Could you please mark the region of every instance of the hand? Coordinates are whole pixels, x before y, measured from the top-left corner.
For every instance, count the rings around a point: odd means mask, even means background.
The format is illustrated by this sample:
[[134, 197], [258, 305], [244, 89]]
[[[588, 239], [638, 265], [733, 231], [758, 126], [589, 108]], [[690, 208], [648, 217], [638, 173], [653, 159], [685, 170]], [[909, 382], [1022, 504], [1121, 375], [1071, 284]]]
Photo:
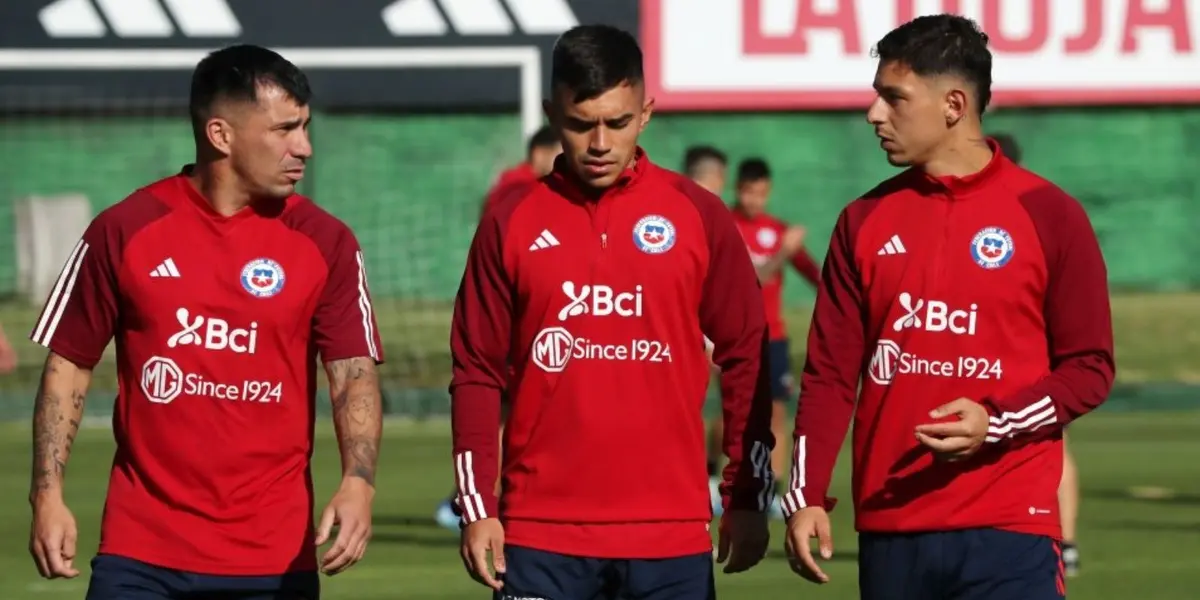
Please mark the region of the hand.
[[958, 461], [973, 455], [984, 444], [989, 424], [989, 417], [986, 407], [968, 398], [960, 398], [930, 411], [930, 418], [940, 419], [957, 416], [957, 420], [919, 425], [914, 432], [919, 442], [933, 451], [938, 458], [948, 461]]
[[743, 510], [732, 510], [724, 513], [719, 524], [717, 563], [724, 563], [728, 561], [722, 572], [729, 574], [746, 571], [758, 564], [765, 557], [769, 542], [769, 530], [766, 512]]
[[[506, 569], [504, 554], [504, 528], [497, 518], [486, 518], [467, 525], [463, 528], [461, 542], [461, 556], [465, 567], [470, 575], [478, 582], [498, 592], [503, 586], [503, 582], [499, 580]], [[489, 565], [488, 556], [491, 552], [491, 561]]]
[[818, 566], [812, 554], [810, 539], [817, 538], [820, 555], [823, 560], [830, 560], [833, 555], [833, 543], [829, 515], [823, 507], [814, 506], [804, 508], [790, 516], [787, 522], [787, 534], [785, 540], [785, 549], [791, 569], [805, 579], [820, 584], [827, 583], [830, 579]]
[[782, 237], [781, 246], [781, 251], [787, 256], [793, 255], [801, 249], [806, 236], [806, 229], [798, 225], [791, 225], [785, 231]]
[[335, 524], [338, 529], [334, 544], [321, 558], [321, 571], [327, 575], [335, 575], [345, 570], [363, 558], [372, 533], [372, 503], [375, 489], [366, 481], [357, 477], [349, 477], [344, 479], [339, 489], [322, 513], [315, 542], [318, 547], [329, 541]]
[[73, 567], [73, 560], [76, 556], [77, 524], [71, 512], [61, 499], [35, 501], [29, 548], [41, 576], [48, 579], [63, 578], [73, 578], [79, 575], [79, 571]]
[[18, 363], [18, 358], [14, 348], [8, 342], [6, 339], [0, 339], [0, 374], [8, 374], [15, 370]]

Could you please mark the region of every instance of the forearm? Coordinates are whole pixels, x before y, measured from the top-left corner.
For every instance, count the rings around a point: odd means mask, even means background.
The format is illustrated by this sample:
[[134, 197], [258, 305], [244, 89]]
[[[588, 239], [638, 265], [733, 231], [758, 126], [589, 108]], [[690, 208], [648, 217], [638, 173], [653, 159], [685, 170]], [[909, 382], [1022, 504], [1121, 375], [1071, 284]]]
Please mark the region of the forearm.
[[725, 488], [723, 492], [726, 508], [757, 510], [768, 508], [775, 478], [771, 470], [770, 457], [776, 443], [771, 428], [773, 402], [769, 390], [769, 371], [765, 360], [767, 339], [764, 334], [761, 352], [763, 359], [743, 362], [721, 373], [724, 425], [724, 450], [728, 460], [724, 476]]
[[765, 283], [776, 275], [781, 272], [785, 264], [789, 261], [790, 257], [783, 252], [779, 252], [769, 258], [763, 264], [755, 266], [756, 274], [760, 283]]
[[804, 392], [798, 402], [791, 471], [788, 484], [789, 490], [784, 496], [782, 504], [786, 515], [810, 506], [816, 506], [831, 510], [834, 502], [828, 495], [836, 460], [849, 428], [854, 409], [853, 392], [843, 392], [821, 393], [820, 386], [809, 384], [814, 393]]
[[1086, 355], [1074, 357], [1061, 364], [1042, 380], [1016, 393], [1001, 397], [987, 397], [982, 400], [990, 414], [987, 441], [992, 443], [1026, 435], [1042, 435], [1060, 429], [1073, 420], [1098, 407], [1107, 397], [1113, 384], [1115, 369], [1112, 354], [1106, 350], [1098, 350]]
[[329, 362], [326, 367], [329, 378], [334, 423], [341, 456], [343, 479], [358, 478], [374, 486], [382, 433], [382, 399], [377, 368], [374, 360], [368, 357], [359, 357]]
[[454, 473], [456, 488], [456, 500], [462, 510], [463, 519], [465, 523], [498, 516], [498, 502], [493, 491], [498, 472], [497, 452], [499, 435], [498, 430], [501, 414], [501, 393], [498, 388], [477, 384], [454, 385], [451, 394], [451, 407]]
[[91, 379], [91, 371], [80, 367], [51, 351], [48, 355], [35, 401], [33, 421], [33, 442], [30, 501], [37, 502], [40, 498], [61, 497], [66, 466], [83, 414], [85, 396]]

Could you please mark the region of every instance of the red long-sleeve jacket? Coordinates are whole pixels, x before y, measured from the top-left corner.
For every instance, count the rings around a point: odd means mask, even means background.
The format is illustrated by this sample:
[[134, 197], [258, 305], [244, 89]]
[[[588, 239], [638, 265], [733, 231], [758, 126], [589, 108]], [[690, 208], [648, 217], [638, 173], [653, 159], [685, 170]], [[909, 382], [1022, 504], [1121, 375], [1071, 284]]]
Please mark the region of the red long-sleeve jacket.
[[[827, 494], [836, 455], [853, 416], [853, 494], [859, 531], [904, 532], [985, 527], [1056, 537], [1061, 535], [1056, 492], [1062, 469], [1062, 426], [1100, 405], [1111, 388], [1115, 370], [1106, 268], [1090, 222], [1079, 203], [1050, 183], [1012, 163], [992, 144], [995, 156], [983, 171], [970, 177], [932, 179], [915, 170], [905, 171], [849, 205], [841, 214], [833, 235], [815, 308], [796, 422], [796, 446], [790, 491], [783, 500], [788, 514], [808, 505], [833, 505]], [[929, 421], [931, 409], [961, 397], [980, 401], [991, 415], [985, 445], [970, 459], [952, 463], [937, 461], [915, 440], [914, 427]]]
[[[655, 166], [639, 151], [637, 160], [617, 184], [596, 200], [583, 197], [559, 164], [549, 177], [513, 191], [486, 213], [474, 239], [456, 301], [451, 334], [453, 450], [459, 503], [466, 523], [499, 515], [506, 527], [506, 543], [552, 552], [603, 558], [659, 558], [701, 553], [711, 549], [702, 411], [710, 373], [701, 335], [715, 341], [714, 361], [722, 367], [726, 451], [730, 458], [724, 489], [729, 507], [765, 510], [770, 499], [771, 402], [764, 354], [767, 341], [762, 295], [745, 246], [724, 204], [716, 197], [678, 175]], [[511, 404], [505, 432], [501, 503], [493, 495], [501, 389], [507, 388]]]

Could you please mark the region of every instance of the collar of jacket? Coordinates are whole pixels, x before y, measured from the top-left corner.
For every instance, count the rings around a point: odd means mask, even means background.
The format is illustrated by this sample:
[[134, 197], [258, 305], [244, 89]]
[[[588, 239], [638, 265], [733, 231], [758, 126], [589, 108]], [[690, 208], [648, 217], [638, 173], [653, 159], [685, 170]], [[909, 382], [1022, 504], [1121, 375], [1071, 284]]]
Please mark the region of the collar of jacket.
[[1002, 177], [1012, 163], [1003, 153], [998, 143], [993, 138], [986, 138], [986, 142], [993, 153], [992, 157], [982, 170], [975, 173], [961, 177], [955, 176], [932, 177], [917, 169], [913, 169], [915, 187], [924, 193], [935, 193], [946, 194], [953, 198], [959, 198], [974, 195], [995, 185]]

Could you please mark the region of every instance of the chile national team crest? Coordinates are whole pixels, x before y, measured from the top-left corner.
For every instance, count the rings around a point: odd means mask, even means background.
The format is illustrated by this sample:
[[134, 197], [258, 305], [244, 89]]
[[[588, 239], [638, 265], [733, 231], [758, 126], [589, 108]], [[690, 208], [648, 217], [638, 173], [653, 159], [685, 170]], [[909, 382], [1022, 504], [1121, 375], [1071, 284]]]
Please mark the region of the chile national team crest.
[[999, 227], [984, 227], [974, 236], [971, 243], [971, 255], [974, 262], [981, 267], [987, 269], [995, 269], [1005, 266], [1013, 256], [1015, 249], [1012, 237], [1007, 231]]
[[633, 238], [636, 246], [642, 251], [649, 254], [658, 254], [666, 252], [673, 247], [676, 237], [676, 231], [674, 225], [664, 217], [659, 215], [647, 215], [640, 219], [635, 225], [633, 232]]
[[245, 290], [252, 295], [259, 298], [268, 298], [276, 295], [282, 290], [285, 280], [285, 274], [280, 264], [273, 260], [266, 258], [257, 258], [247, 263], [243, 268], [241, 274], [241, 282]]

